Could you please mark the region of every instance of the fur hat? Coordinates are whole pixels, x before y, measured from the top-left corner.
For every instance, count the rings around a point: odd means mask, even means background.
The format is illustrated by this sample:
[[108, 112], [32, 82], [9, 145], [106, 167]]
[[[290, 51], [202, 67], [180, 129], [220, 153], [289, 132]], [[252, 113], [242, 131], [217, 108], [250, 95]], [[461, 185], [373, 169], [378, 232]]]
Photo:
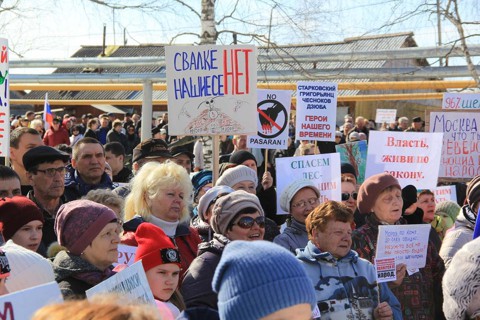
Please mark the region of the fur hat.
[[221, 319], [237, 320], [252, 319], [260, 319], [279, 310], [299, 304], [309, 303], [313, 309], [317, 301], [312, 283], [300, 262], [287, 250], [273, 243], [265, 241], [246, 241], [238, 240], [230, 243], [225, 248], [215, 272], [212, 284], [214, 292], [218, 293], [218, 308]]
[[215, 186], [226, 185], [232, 187], [236, 184], [243, 181], [252, 181], [257, 187], [258, 181], [257, 173], [251, 168], [244, 165], [239, 165], [233, 168], [227, 169], [217, 181]]
[[360, 187], [358, 194], [357, 202], [357, 206], [360, 212], [360, 213], [367, 214], [371, 212], [376, 200], [381, 193], [386, 189], [390, 187], [396, 187], [400, 190], [402, 190], [397, 179], [391, 175], [386, 173], [382, 173], [371, 176], [365, 180]]
[[242, 190], [238, 190], [218, 199], [214, 206], [212, 216], [210, 220], [210, 224], [215, 233], [225, 235], [231, 223], [235, 218], [240, 210], [251, 207], [256, 208], [260, 215], [264, 216], [264, 212], [256, 195], [254, 195]]
[[166, 235], [162, 229], [150, 223], [141, 223], [135, 233], [135, 238], [138, 244], [138, 247], [135, 254], [135, 262], [142, 260], [142, 264], [145, 271], [147, 271], [161, 264], [174, 263], [181, 267], [180, 260], [180, 256], [178, 250], [170, 238]]
[[213, 201], [218, 197], [218, 195], [224, 194], [228, 194], [235, 191], [236, 190], [234, 190], [228, 186], [214, 186], [214, 187], [208, 190], [201, 198], [197, 207], [198, 216], [199, 216], [201, 220], [206, 222], [205, 215], [205, 213], [212, 202]]
[[232, 153], [229, 159], [229, 162], [232, 163], [239, 165], [248, 160], [254, 160], [256, 164], [257, 162], [255, 156], [251, 153], [245, 150], [240, 150], [233, 153]]
[[10, 293], [26, 289], [43, 284], [55, 281], [55, 278], [52, 265], [49, 260], [46, 259], [37, 253], [22, 247], [10, 240], [2, 247], [10, 264], [11, 270], [6, 286]]
[[30, 222], [37, 220], [44, 223], [44, 218], [42, 213], [33, 201], [23, 196], [18, 196], [11, 198], [0, 198], [0, 220], [3, 224], [3, 235], [5, 240], [9, 240], [21, 227]]
[[280, 200], [280, 207], [286, 212], [290, 212], [290, 207], [291, 201], [298, 191], [304, 188], [310, 188], [316, 193], [317, 197], [320, 197], [320, 193], [313, 181], [305, 179], [299, 179], [295, 180], [284, 189], [281, 195]]
[[55, 221], [54, 228], [60, 245], [65, 247], [73, 254], [78, 256], [87, 248], [100, 232], [108, 223], [117, 221], [117, 216], [112, 210], [104, 205], [88, 200], [75, 200], [62, 205], [58, 211]]
[[454, 256], [449, 266], [444, 275], [442, 283], [444, 301], [443, 304], [443, 310], [447, 319], [471, 319], [480, 314], [480, 267], [480, 237], [464, 245]]

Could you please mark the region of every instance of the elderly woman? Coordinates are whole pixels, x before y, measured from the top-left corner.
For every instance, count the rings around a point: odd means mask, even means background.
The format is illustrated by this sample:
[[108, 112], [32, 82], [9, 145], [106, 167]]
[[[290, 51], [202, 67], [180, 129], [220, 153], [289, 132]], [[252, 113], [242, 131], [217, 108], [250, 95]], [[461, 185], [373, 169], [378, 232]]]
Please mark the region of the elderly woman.
[[59, 285], [65, 299], [78, 298], [85, 298], [85, 291], [93, 287], [114, 274], [112, 264], [118, 260], [118, 245], [120, 241], [121, 224], [114, 212], [106, 206], [87, 200], [75, 200], [61, 206], [55, 220], [55, 230], [60, 245], [66, 249], [59, 252], [53, 261], [55, 278]]
[[305, 224], [305, 220], [310, 212], [320, 203], [319, 199], [320, 193], [318, 189], [312, 181], [304, 179], [300, 179], [294, 181], [283, 190], [280, 199], [280, 207], [291, 215], [287, 219], [287, 225], [282, 234], [278, 235], [274, 240], [274, 243], [278, 244], [295, 254], [297, 248], [304, 248], [308, 242], [308, 236]]
[[253, 194], [240, 190], [228, 194], [218, 199], [215, 203], [210, 223], [214, 231], [213, 241], [199, 245], [198, 256], [192, 263], [185, 276], [181, 289], [187, 308], [195, 307], [199, 306], [217, 309], [217, 296], [212, 289], [212, 281], [216, 267], [220, 260], [223, 251], [226, 245], [232, 241], [241, 240], [251, 241], [263, 239], [265, 231], [265, 219], [263, 210], [257, 197]]
[[[370, 177], [360, 186], [357, 203], [360, 213], [367, 214], [366, 224], [353, 232], [352, 237], [353, 242], [352, 247], [362, 257], [374, 263], [376, 252], [379, 225], [395, 225], [406, 224], [405, 220], [401, 217], [403, 204], [402, 193], [398, 180], [389, 174], [381, 173]], [[440, 286], [445, 269], [443, 262], [440, 258], [433, 243], [429, 240], [425, 267], [419, 270], [410, 270], [407, 276], [405, 264], [397, 265], [397, 280], [391, 283], [390, 287], [400, 302], [404, 319], [441, 319], [442, 296]]]
[[172, 239], [177, 246], [180, 254], [182, 266], [182, 272], [185, 272], [190, 264], [196, 256], [197, 248], [201, 241], [197, 232], [194, 228], [189, 227], [187, 221], [189, 217], [189, 202], [191, 198], [192, 186], [189, 176], [184, 168], [171, 161], [163, 163], [151, 162], [143, 165], [131, 182], [132, 190], [126, 199], [125, 208], [125, 217], [130, 220], [124, 223], [123, 227], [125, 231], [122, 237], [122, 243], [133, 246], [137, 246], [134, 234], [140, 224], [145, 223], [151, 223], [159, 227]]

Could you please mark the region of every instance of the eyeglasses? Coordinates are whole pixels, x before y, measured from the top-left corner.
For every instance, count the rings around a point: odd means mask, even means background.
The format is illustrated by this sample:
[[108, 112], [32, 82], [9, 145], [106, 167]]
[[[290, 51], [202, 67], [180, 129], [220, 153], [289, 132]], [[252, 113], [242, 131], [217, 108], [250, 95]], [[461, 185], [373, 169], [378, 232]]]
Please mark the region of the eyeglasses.
[[312, 206], [315, 206], [319, 204], [319, 198], [315, 197], [316, 198], [311, 198], [305, 201], [306, 200], [302, 200], [296, 203], [291, 205], [292, 208], [298, 208], [302, 209], [306, 207], [307, 205], [308, 204]]
[[57, 168], [51, 168], [43, 170], [37, 169], [36, 171], [44, 173], [46, 176], [50, 177], [54, 177], [56, 173], [65, 174], [66, 170], [66, 167], [59, 167]]
[[354, 199], [352, 200], [357, 200], [358, 193], [356, 192], [352, 192], [354, 193], [349, 194], [351, 193], [341, 193], [341, 197], [342, 201], [346, 201], [350, 199], [351, 196]]
[[261, 216], [254, 218], [247, 216], [245, 216], [241, 218], [235, 223], [231, 225], [238, 225], [240, 228], [245, 229], [249, 229], [253, 227], [254, 223], [258, 223], [256, 224], [261, 228], [265, 228], [265, 217]]

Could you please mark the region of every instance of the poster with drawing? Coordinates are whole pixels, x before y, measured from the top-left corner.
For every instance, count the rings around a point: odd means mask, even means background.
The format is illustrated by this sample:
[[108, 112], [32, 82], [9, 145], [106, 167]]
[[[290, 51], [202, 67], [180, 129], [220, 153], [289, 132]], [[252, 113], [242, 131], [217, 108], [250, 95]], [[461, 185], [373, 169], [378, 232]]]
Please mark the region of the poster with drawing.
[[169, 135], [176, 135], [249, 134], [253, 134], [257, 132], [255, 117], [257, 116], [257, 77], [256, 46], [227, 46], [206, 45], [202, 46], [166, 46], [166, 66], [169, 124]]

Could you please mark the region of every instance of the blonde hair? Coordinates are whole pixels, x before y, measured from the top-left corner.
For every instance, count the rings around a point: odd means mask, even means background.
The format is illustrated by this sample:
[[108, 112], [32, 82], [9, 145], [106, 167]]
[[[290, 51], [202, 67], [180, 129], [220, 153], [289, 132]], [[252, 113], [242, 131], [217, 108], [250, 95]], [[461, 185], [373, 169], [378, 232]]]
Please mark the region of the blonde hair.
[[126, 197], [125, 208], [125, 219], [129, 221], [135, 214], [139, 215], [148, 222], [152, 213], [147, 201], [156, 197], [161, 191], [170, 190], [177, 188], [181, 189], [184, 194], [183, 202], [184, 206], [180, 220], [182, 221], [189, 218], [189, 206], [192, 197], [193, 187], [189, 176], [186, 170], [181, 166], [169, 160], [164, 163], [152, 162], [145, 163], [131, 181], [131, 193]]

